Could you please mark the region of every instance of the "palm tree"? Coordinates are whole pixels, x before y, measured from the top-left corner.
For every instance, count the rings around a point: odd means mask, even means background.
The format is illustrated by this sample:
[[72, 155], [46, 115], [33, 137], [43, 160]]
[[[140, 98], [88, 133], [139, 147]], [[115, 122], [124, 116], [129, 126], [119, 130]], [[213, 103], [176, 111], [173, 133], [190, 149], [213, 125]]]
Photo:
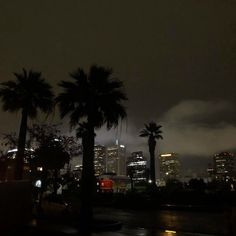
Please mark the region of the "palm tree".
[[24, 155], [26, 139], [27, 127], [27, 122], [28, 118], [35, 118], [40, 110], [46, 113], [51, 112], [53, 105], [53, 97], [54, 97], [51, 86], [41, 77], [41, 73], [37, 72], [29, 71], [27, 72], [24, 68], [22, 73], [14, 73], [16, 80], [14, 81], [9, 81], [1, 83], [0, 94], [1, 99], [3, 103], [3, 110], [11, 112], [21, 111], [21, 119], [19, 135], [18, 142], [18, 149], [16, 159], [15, 179], [22, 179], [23, 173]]
[[117, 79], [111, 78], [112, 74], [112, 70], [94, 65], [90, 67], [89, 73], [87, 74], [80, 68], [75, 72], [70, 75], [74, 82], [61, 81], [60, 85], [65, 91], [59, 95], [56, 100], [59, 104], [60, 112], [62, 118], [66, 116], [70, 116], [70, 123], [71, 127], [78, 126], [82, 122], [84, 123], [78, 132], [78, 135], [82, 137], [83, 149], [83, 166], [81, 184], [82, 193], [81, 200], [82, 204], [81, 211], [82, 218], [80, 223], [84, 229], [89, 229], [93, 214], [92, 209], [93, 183], [94, 185], [94, 147], [95, 129], [100, 127], [106, 123], [107, 129], [117, 126], [120, 119], [126, 118], [126, 112], [122, 102], [127, 99], [125, 93], [122, 91], [123, 83]]
[[148, 142], [150, 157], [150, 178], [153, 186], [156, 186], [155, 165], [155, 154], [156, 140], [159, 139], [163, 139], [162, 134], [161, 136], [162, 131], [159, 129], [162, 127], [161, 125], [157, 126], [158, 125], [154, 122], [150, 122], [149, 124], [145, 124], [145, 128], [142, 130], [141, 131], [139, 136], [142, 137], [148, 137]]

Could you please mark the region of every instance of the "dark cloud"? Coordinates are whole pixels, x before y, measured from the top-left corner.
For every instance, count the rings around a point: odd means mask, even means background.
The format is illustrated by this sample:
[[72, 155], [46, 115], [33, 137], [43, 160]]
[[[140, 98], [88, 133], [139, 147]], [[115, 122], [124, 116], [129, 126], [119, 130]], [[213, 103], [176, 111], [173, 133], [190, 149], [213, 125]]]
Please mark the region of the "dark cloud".
[[[215, 117], [222, 115], [222, 113], [226, 114], [233, 111], [233, 105], [224, 101], [219, 102], [190, 100], [191, 101], [184, 101], [171, 108], [163, 115], [161, 119], [163, 126], [163, 130], [165, 134], [166, 142], [163, 141], [162, 148], [166, 150], [172, 150], [183, 155], [208, 156], [212, 155], [217, 152], [224, 150], [233, 150], [236, 146], [235, 142], [236, 134], [236, 125], [223, 120], [216, 121]], [[212, 118], [214, 125], [209, 122]]]
[[[160, 142], [160, 151], [177, 151], [183, 155], [208, 155], [221, 149], [230, 149], [234, 146], [236, 113], [233, 104], [236, 103], [235, 83], [236, 71], [235, 63], [236, 59], [236, 3], [232, 0], [215, 0], [161, 1], [151, 0], [147, 2], [136, 0], [124, 1], [111, 1], [107, 0], [97, 1], [64, 0], [50, 1], [43, 0], [39, 1], [23, 0], [19, 1], [0, 1], [0, 82], [14, 78], [12, 72], [19, 71], [22, 67], [31, 68], [42, 71], [43, 75], [55, 88], [55, 93], [59, 92], [57, 84], [60, 80], [69, 78], [69, 73], [79, 66], [86, 69], [93, 63], [112, 67], [117, 77], [124, 81], [129, 100], [126, 104], [128, 113], [127, 125], [123, 122], [123, 127], [109, 133], [101, 131], [97, 139], [104, 143], [113, 142], [117, 137], [129, 147], [129, 151], [135, 151], [139, 149], [147, 150], [146, 141], [137, 136], [144, 123], [154, 120], [163, 124], [164, 140]], [[0, 133], [19, 129], [19, 115], [1, 113]], [[53, 120], [60, 121], [56, 114]]]
[[[236, 147], [235, 138], [236, 140], [236, 125], [222, 121], [222, 120], [216, 122], [214, 118], [218, 116], [222, 113], [226, 113], [233, 110], [233, 106], [230, 102], [220, 101], [217, 102], [213, 101], [190, 100], [188, 101], [183, 101], [172, 107], [160, 117], [155, 119], [156, 122], [162, 125], [163, 135], [164, 139], [159, 141], [157, 145], [159, 152], [177, 152], [181, 156], [185, 157], [192, 156], [197, 156], [208, 157], [219, 151], [228, 150], [234, 150]], [[97, 137], [97, 142], [108, 144], [115, 143], [115, 139], [118, 139], [126, 145], [129, 152], [143, 150], [146, 154], [148, 148], [146, 139], [140, 138], [139, 136], [139, 132], [143, 127], [143, 125], [138, 127], [133, 125], [135, 123], [130, 123], [128, 127], [124, 127], [124, 122], [123, 127], [119, 127], [115, 130], [107, 132], [105, 128], [99, 131]], [[214, 121], [214, 125], [208, 123], [212, 118]]]
[[[160, 119], [171, 124], [177, 124], [188, 125], [189, 123], [193, 123], [196, 125], [209, 125], [207, 126], [214, 125], [220, 125], [219, 123], [227, 122], [228, 120], [227, 116], [234, 113], [235, 109], [233, 104], [228, 101], [220, 100], [216, 101], [190, 100], [186, 100], [180, 102], [174, 106], [170, 108], [167, 112], [164, 113]], [[219, 119], [223, 115], [225, 119]]]

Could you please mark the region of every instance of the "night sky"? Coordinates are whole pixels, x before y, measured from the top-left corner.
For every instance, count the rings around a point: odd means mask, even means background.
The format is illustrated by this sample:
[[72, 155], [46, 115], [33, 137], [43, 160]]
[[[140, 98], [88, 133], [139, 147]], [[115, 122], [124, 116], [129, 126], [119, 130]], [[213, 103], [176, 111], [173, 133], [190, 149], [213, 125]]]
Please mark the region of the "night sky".
[[[125, 87], [129, 100], [126, 104], [128, 115], [127, 120], [115, 130], [108, 133], [103, 130], [97, 133], [97, 143], [105, 144], [114, 142], [116, 138], [120, 139], [127, 147], [128, 152], [141, 150], [147, 153], [147, 140], [137, 137], [144, 124], [152, 120], [163, 126], [163, 134], [164, 140], [158, 141], [158, 152], [178, 152], [188, 166], [200, 166], [200, 160], [205, 160], [204, 166], [210, 156], [216, 152], [225, 150], [232, 151], [236, 150], [236, 114], [235, 110], [236, 90], [236, 0], [203, 0], [179, 0], [119, 1], [103, 0], [99, 1], [59, 0], [55, 1], [41, 0], [36, 1], [28, 0], [12, 0], [6, 1], [0, 0], [0, 82], [14, 79], [12, 72], [19, 72], [23, 67], [42, 72], [43, 75], [55, 89], [56, 94], [59, 90], [57, 83], [61, 80], [69, 79], [69, 73], [80, 67], [87, 70], [92, 63], [113, 68], [115, 76], [124, 81]], [[0, 132], [12, 132], [19, 129], [19, 115], [1, 112]], [[59, 122], [57, 114], [47, 122]], [[64, 126], [65, 131], [69, 130]]]

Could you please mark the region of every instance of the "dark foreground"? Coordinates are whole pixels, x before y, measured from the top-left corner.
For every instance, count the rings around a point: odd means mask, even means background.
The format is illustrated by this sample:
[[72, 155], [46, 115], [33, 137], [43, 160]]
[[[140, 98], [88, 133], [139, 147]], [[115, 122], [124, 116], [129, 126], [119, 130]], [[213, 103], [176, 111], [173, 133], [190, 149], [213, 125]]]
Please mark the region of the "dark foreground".
[[100, 217], [104, 217], [109, 214], [113, 219], [124, 222], [124, 227], [120, 231], [121, 235], [140, 235], [145, 236], [158, 235], [202, 235], [206, 234], [211, 235], [227, 235], [228, 229], [228, 223], [226, 219], [226, 214], [221, 211], [217, 212], [217, 211], [211, 212], [178, 210], [178, 211], [171, 210], [167, 210], [139, 211], [128, 211], [108, 209], [98, 209], [97, 213]]
[[[226, 235], [235, 235], [232, 231], [230, 233], [230, 223], [228, 220], [228, 215], [223, 211], [213, 211], [209, 212], [184, 210], [158, 210], [148, 211], [124, 210], [109, 208], [96, 208], [95, 212], [96, 217], [100, 219], [108, 219], [122, 222], [122, 227], [118, 230], [104, 230], [91, 233], [91, 236], [108, 236], [112, 235], [117, 236], [127, 236], [131, 235], [144, 236], [187, 236]], [[26, 230], [22, 231], [22, 235], [30, 236], [31, 235], [76, 235], [86, 235], [78, 232], [75, 227], [76, 223], [75, 220], [61, 219], [56, 221], [52, 221], [49, 219], [42, 219], [37, 222], [35, 220], [35, 225]], [[16, 234], [19, 235], [20, 231]]]

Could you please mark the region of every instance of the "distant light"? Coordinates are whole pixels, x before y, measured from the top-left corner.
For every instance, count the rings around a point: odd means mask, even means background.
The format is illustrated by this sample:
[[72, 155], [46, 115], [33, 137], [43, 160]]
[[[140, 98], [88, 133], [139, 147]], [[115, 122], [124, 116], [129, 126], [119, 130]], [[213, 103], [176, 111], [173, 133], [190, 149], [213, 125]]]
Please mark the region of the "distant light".
[[40, 180], [38, 180], [35, 182], [35, 186], [39, 188], [41, 188], [42, 184], [42, 181]]
[[232, 183], [230, 186], [231, 187], [231, 191], [235, 191], [234, 186]]
[[148, 183], [152, 183], [152, 180], [150, 179], [149, 178]]
[[8, 151], [8, 153], [13, 152], [17, 152], [18, 149], [12, 149]]
[[79, 168], [83, 166], [81, 165], [76, 165], [75, 168]]
[[[14, 149], [12, 149], [7, 152], [7, 153], [16, 152], [19, 150], [16, 148]], [[26, 151], [34, 151], [31, 147], [30, 149], [25, 148]]]
[[170, 230], [165, 230], [166, 233], [171, 234], [176, 234], [178, 232]]
[[125, 146], [124, 145], [120, 145], [121, 148], [125, 148]]
[[167, 173], [166, 171], [166, 175], [169, 175], [168, 171]]
[[37, 171], [43, 171], [43, 167], [37, 167]]
[[57, 138], [55, 138], [54, 141], [59, 141], [59, 139]]
[[148, 164], [147, 163], [147, 161], [138, 161], [134, 162], [131, 162], [127, 165], [130, 166], [140, 166]]
[[172, 156], [172, 154], [161, 154], [161, 157], [167, 157]]

